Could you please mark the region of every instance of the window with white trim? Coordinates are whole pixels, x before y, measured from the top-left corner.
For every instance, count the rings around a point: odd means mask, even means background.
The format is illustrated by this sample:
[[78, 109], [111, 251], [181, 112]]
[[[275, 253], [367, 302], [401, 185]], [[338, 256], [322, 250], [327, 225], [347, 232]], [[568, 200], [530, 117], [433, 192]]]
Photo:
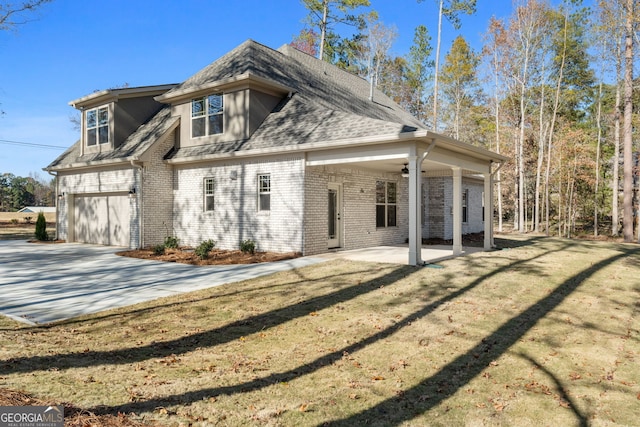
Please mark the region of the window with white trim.
[[109, 143], [109, 111], [107, 106], [88, 110], [85, 112], [86, 128], [85, 140], [87, 146], [94, 146], [98, 144], [104, 144]]
[[376, 181], [376, 228], [393, 227], [397, 226], [397, 185], [395, 182], [383, 181]]
[[468, 202], [469, 190], [467, 189], [462, 192], [462, 222], [467, 224], [468, 220]]
[[205, 178], [204, 181], [203, 188], [204, 192], [203, 196], [204, 200], [204, 211], [213, 211], [215, 206], [215, 182], [214, 178]]
[[192, 138], [195, 138], [210, 135], [220, 134], [224, 132], [223, 107], [223, 94], [215, 94], [195, 99], [192, 99], [191, 129]]
[[271, 183], [270, 174], [258, 174], [258, 211], [269, 211], [270, 209]]

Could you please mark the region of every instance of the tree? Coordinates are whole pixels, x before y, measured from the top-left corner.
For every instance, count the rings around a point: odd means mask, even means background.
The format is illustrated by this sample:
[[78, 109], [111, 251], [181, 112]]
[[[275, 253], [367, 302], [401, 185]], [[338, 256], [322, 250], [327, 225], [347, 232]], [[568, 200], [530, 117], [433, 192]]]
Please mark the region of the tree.
[[633, 143], [632, 135], [633, 129], [632, 121], [633, 109], [633, 72], [634, 50], [633, 41], [634, 37], [635, 11], [635, 0], [626, 0], [625, 5], [625, 63], [624, 86], [624, 117], [623, 140], [623, 237], [625, 242], [631, 242], [633, 237], [633, 153], [632, 155]]
[[425, 26], [421, 25], [415, 29], [413, 44], [410, 48], [407, 61], [407, 85], [414, 94], [413, 99], [408, 107], [409, 112], [422, 121], [426, 123], [426, 99], [425, 92], [426, 84], [432, 76], [434, 63], [431, 57], [433, 49], [430, 43], [431, 39]]
[[[494, 95], [493, 100], [494, 106], [495, 140], [495, 150], [499, 155], [501, 151], [501, 113], [500, 109], [501, 99], [503, 92], [501, 81], [501, 75], [505, 69], [505, 60], [507, 45], [507, 39], [506, 32], [503, 21], [492, 17], [489, 22], [489, 27], [485, 39], [485, 44], [483, 48], [483, 54], [489, 58], [489, 67], [492, 73], [492, 77], [494, 84]], [[501, 172], [499, 169], [496, 175], [497, 187], [498, 232], [503, 232], [503, 210], [502, 195]]]
[[305, 28], [296, 36], [290, 44], [293, 47], [312, 56], [317, 56], [318, 52], [318, 40], [319, 36], [313, 29], [309, 29]]
[[469, 46], [466, 41], [462, 36], [458, 36], [454, 41], [450, 52], [446, 55], [444, 64], [442, 68], [442, 76], [443, 92], [446, 100], [452, 105], [453, 117], [453, 137], [460, 140], [460, 121], [462, 116], [468, 116], [471, 109], [478, 98], [479, 88], [479, 84], [476, 71], [479, 63], [479, 57]]
[[[433, 130], [438, 132], [438, 83], [439, 63], [441, 42], [442, 24], [442, 17], [445, 16], [457, 31], [461, 25], [459, 17], [460, 12], [471, 15], [476, 12], [476, 0], [437, 0], [439, 9], [438, 16], [438, 29], [436, 47], [435, 69], [434, 80], [433, 103]], [[419, 3], [425, 0], [418, 0]]]
[[368, 76], [370, 84], [370, 93], [369, 98], [373, 101], [374, 89], [377, 84], [381, 72], [381, 68], [387, 56], [388, 52], [398, 35], [396, 26], [387, 27], [381, 22], [370, 22], [368, 26], [367, 37], [367, 41], [365, 47], [367, 62]]
[[11, 30], [28, 22], [27, 16], [29, 15], [46, 3], [48, 3], [53, 0], [26, 0], [28, 1], [16, 2], [12, 2], [0, 1], [0, 30]]
[[370, 7], [370, 0], [303, 0], [304, 6], [309, 10], [308, 21], [313, 29], [318, 28], [320, 35], [318, 54], [318, 59], [325, 60], [325, 55], [327, 36], [331, 31], [334, 24], [339, 23], [359, 27], [363, 27], [364, 19], [363, 15], [355, 15], [351, 12], [360, 7]]

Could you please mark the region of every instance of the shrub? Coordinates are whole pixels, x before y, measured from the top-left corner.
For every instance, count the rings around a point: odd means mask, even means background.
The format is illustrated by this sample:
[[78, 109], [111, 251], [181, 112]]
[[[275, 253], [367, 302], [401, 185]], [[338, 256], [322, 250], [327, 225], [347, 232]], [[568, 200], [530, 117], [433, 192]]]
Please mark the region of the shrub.
[[30, 216], [25, 216], [24, 219], [25, 223], [30, 224], [31, 224], [32, 220], [32, 217]]
[[163, 255], [165, 252], [165, 245], [163, 244], [158, 244], [153, 247], [153, 253], [156, 255]]
[[240, 250], [244, 253], [254, 254], [256, 246], [255, 241], [251, 240], [252, 239], [249, 239], [242, 241], [240, 245]]
[[203, 260], [207, 258], [208, 258], [209, 254], [210, 251], [214, 248], [216, 243], [212, 240], [210, 239], [202, 242], [195, 248], [194, 252], [199, 258]]
[[17, 218], [13, 218], [9, 221], [14, 225], [18, 224], [19, 220]]
[[170, 248], [174, 249], [179, 247], [179, 241], [177, 237], [173, 236], [166, 236], [164, 242], [164, 247], [166, 248]]
[[40, 241], [44, 241], [48, 240], [48, 234], [46, 230], [46, 219], [43, 212], [39, 212], [36, 223], [35, 231], [35, 235], [36, 239]]

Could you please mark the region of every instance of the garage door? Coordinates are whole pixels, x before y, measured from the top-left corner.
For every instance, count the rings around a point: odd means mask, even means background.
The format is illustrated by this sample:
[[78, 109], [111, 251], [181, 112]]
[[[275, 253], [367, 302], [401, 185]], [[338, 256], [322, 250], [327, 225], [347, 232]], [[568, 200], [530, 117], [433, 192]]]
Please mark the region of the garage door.
[[127, 195], [105, 195], [103, 196], [76, 196], [74, 210], [74, 234], [76, 242], [118, 246], [129, 246], [130, 232], [130, 215], [129, 200]]

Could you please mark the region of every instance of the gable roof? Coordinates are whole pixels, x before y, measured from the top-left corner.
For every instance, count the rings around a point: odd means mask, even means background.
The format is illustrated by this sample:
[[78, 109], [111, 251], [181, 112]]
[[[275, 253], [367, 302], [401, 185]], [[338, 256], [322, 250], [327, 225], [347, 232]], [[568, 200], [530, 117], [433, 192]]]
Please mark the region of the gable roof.
[[119, 162], [127, 162], [133, 160], [137, 160], [157, 141], [178, 125], [179, 121], [179, 117], [171, 117], [171, 107], [165, 106], [148, 121], [142, 125], [132, 134], [118, 147], [112, 150], [101, 152], [81, 155], [80, 144], [79, 140], [48, 166], [45, 170], [54, 170], [64, 167], [70, 168], [75, 167], [91, 166]]
[[[370, 87], [368, 81], [286, 45], [274, 50], [249, 39], [186, 80], [156, 97], [157, 101], [166, 103], [179, 102], [192, 98], [195, 94], [240, 84], [247, 79], [283, 95], [283, 99], [248, 139], [190, 147], [183, 147], [168, 153], [167, 159], [177, 163], [181, 160], [248, 150], [272, 150], [321, 142], [342, 141], [346, 138], [363, 138], [384, 135], [408, 133], [426, 129], [425, 125], [403, 109], [379, 90], [374, 89], [373, 100], [369, 99]], [[171, 117], [169, 107], [165, 107], [146, 124], [142, 126], [119, 147], [109, 152], [81, 155], [79, 141], [45, 169], [50, 170], [68, 167], [77, 167], [131, 160], [138, 157], [152, 145], [162, 132], [177, 127], [178, 117]], [[92, 101], [98, 94], [89, 96]]]

